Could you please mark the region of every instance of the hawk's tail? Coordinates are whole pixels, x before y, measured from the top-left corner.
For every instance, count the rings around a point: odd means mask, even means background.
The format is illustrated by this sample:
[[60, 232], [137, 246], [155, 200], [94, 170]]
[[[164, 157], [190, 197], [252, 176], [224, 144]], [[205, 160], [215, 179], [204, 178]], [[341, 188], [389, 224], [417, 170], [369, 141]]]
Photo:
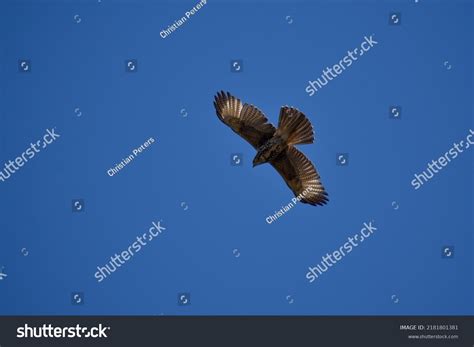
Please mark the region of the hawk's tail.
[[314, 135], [313, 128], [310, 122], [303, 113], [296, 109], [287, 106], [283, 106], [280, 111], [278, 127], [276, 134], [283, 138], [287, 143], [288, 145], [305, 144], [313, 143], [314, 139]]

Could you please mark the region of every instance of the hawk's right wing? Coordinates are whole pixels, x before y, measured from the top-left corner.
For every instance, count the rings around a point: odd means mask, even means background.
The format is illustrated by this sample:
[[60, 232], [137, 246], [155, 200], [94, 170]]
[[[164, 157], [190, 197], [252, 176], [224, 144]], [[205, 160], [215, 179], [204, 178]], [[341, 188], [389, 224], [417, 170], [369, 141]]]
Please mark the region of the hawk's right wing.
[[229, 93], [225, 93], [222, 91], [215, 96], [214, 104], [218, 118], [247, 141], [256, 149], [257, 149], [272, 137], [276, 130], [272, 124], [268, 123], [268, 120], [262, 112], [252, 105], [244, 104], [238, 99], [233, 96]]

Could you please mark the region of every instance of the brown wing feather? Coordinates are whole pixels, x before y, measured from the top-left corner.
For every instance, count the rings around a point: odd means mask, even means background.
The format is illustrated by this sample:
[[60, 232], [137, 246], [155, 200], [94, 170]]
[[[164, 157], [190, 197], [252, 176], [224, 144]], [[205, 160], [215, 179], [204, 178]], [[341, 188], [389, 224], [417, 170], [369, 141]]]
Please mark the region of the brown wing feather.
[[320, 176], [311, 162], [307, 157], [293, 146], [289, 146], [287, 152], [271, 162], [272, 166], [278, 171], [294, 194], [301, 197], [301, 202], [313, 205], [325, 205], [328, 201], [327, 194], [320, 180]]
[[272, 137], [276, 130], [272, 124], [268, 123], [268, 120], [260, 110], [252, 105], [244, 104], [238, 99], [233, 96], [229, 93], [225, 93], [222, 91], [215, 96], [214, 106], [215, 106], [217, 115], [221, 121], [227, 125], [235, 132], [251, 144], [253, 147], [257, 149]]

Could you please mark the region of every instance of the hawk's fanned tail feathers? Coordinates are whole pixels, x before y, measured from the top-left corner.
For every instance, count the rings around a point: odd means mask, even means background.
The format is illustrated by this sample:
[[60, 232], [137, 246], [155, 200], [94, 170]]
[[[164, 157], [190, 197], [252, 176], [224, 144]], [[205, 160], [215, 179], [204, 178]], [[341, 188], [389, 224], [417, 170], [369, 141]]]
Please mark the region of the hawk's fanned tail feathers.
[[284, 106], [280, 109], [278, 128], [276, 134], [284, 139], [288, 144], [288, 145], [305, 144], [313, 143], [314, 139], [314, 135], [313, 128], [310, 122], [304, 114], [295, 108]]

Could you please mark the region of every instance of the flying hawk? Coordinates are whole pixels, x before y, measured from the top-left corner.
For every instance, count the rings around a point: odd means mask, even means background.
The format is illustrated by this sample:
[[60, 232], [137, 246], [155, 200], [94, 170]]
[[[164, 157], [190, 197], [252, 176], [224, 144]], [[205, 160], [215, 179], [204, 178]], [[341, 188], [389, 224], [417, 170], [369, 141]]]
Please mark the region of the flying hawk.
[[328, 196], [320, 180], [320, 176], [311, 162], [304, 154], [294, 147], [294, 145], [313, 143], [314, 139], [313, 127], [304, 114], [295, 108], [286, 106], [281, 107], [277, 129], [272, 125], [261, 111], [252, 105], [244, 104], [237, 98], [228, 93], [222, 91], [215, 96], [214, 104], [218, 118], [235, 132], [247, 141], [258, 151], [253, 161], [253, 167], [268, 162], [276, 169], [296, 196], [301, 202], [313, 205], [325, 205], [328, 201]]

